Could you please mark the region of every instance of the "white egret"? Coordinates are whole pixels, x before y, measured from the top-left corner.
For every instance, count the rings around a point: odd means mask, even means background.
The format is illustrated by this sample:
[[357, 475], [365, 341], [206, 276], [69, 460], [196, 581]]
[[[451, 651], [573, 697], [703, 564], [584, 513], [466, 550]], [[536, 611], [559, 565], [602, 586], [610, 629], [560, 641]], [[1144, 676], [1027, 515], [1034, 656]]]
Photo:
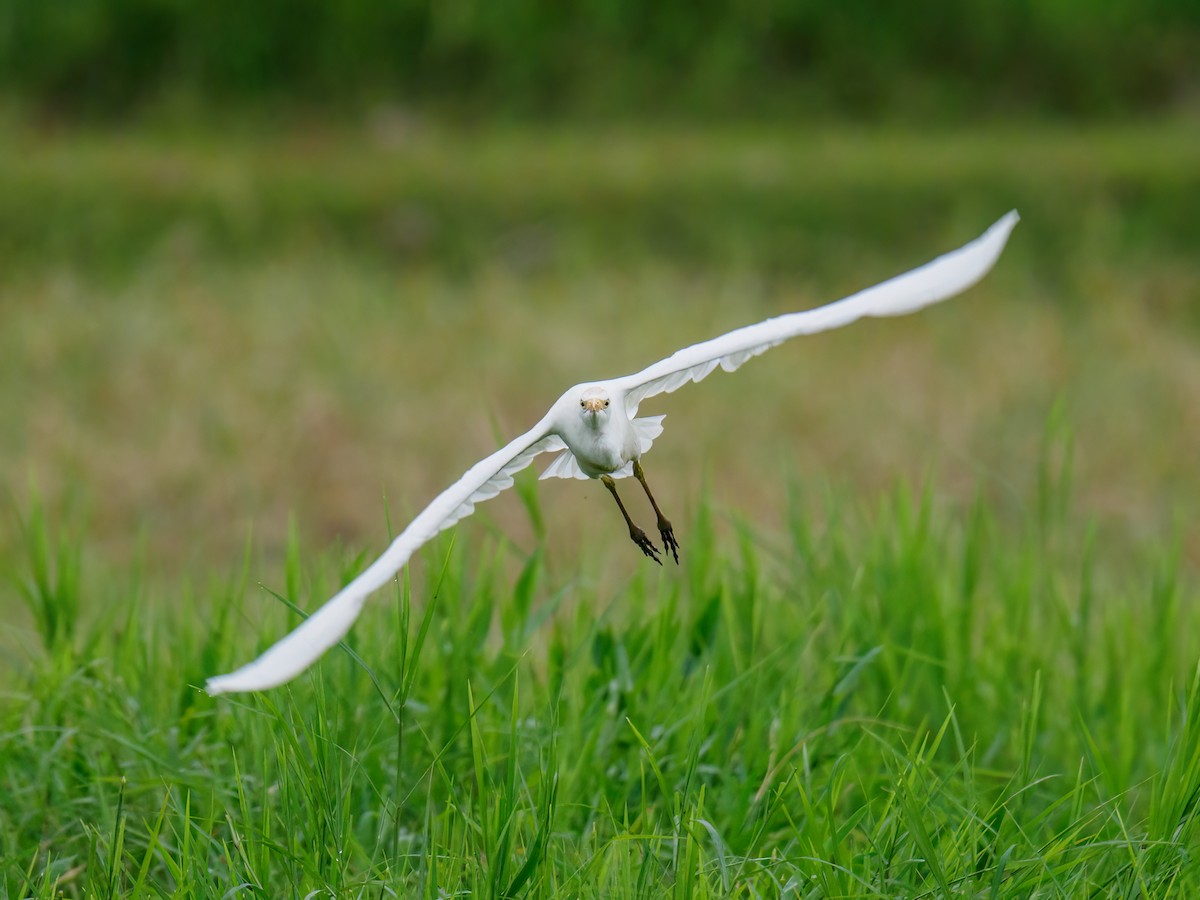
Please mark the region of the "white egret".
[[637, 418], [641, 401], [702, 379], [719, 367], [728, 372], [787, 339], [844, 326], [860, 318], [905, 315], [961, 292], [979, 281], [996, 262], [1019, 216], [1012, 210], [975, 240], [920, 267], [826, 306], [771, 318], [681, 350], [633, 375], [576, 385], [567, 390], [535, 426], [469, 469], [461, 479], [441, 493], [409, 524], [378, 559], [300, 625], [255, 660], [229, 674], [208, 679], [208, 694], [263, 690], [288, 681], [307, 668], [348, 631], [369, 595], [391, 581], [416, 550], [442, 531], [472, 513], [476, 504], [491, 498], [512, 485], [514, 475], [543, 453], [557, 453], [541, 478], [599, 478], [617, 502], [632, 539], [646, 555], [660, 564], [659, 551], [643, 530], [634, 524], [617, 493], [615, 480], [632, 475], [639, 480], [654, 509], [664, 550], [678, 562], [679, 542], [651, 494], [639, 460], [662, 431], [662, 415]]

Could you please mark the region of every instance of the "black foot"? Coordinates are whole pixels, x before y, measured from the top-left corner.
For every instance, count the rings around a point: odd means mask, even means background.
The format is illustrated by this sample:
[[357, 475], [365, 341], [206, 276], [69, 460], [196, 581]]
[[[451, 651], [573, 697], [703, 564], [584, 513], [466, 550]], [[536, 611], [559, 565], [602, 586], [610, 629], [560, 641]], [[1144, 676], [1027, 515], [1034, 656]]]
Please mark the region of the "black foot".
[[672, 555], [676, 564], [679, 565], [679, 550], [680, 546], [674, 535], [672, 526], [670, 522], [664, 519], [660, 519], [658, 525], [664, 546]]
[[635, 528], [630, 530], [630, 537], [645, 555], [660, 565], [662, 565], [658, 550], [641, 528]]

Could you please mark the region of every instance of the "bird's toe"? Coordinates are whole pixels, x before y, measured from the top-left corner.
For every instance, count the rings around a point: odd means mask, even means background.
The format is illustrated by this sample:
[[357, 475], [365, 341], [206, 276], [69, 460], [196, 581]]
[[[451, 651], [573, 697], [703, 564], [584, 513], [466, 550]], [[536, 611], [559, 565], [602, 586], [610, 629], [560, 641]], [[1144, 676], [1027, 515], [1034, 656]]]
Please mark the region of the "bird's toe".
[[662, 564], [657, 547], [653, 543], [648, 537], [644, 531], [640, 529], [635, 529], [630, 532], [631, 538], [644, 554], [660, 565]]
[[671, 553], [676, 564], [679, 565], [679, 552], [680, 546], [678, 541], [673, 532], [673, 529], [670, 523], [664, 521], [660, 526], [660, 535], [664, 545], [665, 549]]

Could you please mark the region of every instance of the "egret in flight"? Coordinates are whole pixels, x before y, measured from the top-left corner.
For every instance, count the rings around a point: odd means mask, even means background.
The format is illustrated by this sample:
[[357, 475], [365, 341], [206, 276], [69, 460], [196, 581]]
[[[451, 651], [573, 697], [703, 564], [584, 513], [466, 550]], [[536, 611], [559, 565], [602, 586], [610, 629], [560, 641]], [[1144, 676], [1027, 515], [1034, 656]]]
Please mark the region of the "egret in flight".
[[[975, 240], [924, 265], [823, 307], [774, 317], [683, 349], [633, 375], [579, 384], [568, 389], [534, 427], [470, 468], [457, 482], [442, 492], [408, 525], [377, 560], [289, 634], [251, 662], [229, 674], [210, 678], [205, 687], [209, 694], [263, 690], [288, 681], [310, 666], [349, 630], [369, 595], [391, 581], [416, 551], [441, 531], [472, 513], [476, 504], [491, 498], [513, 485], [513, 477], [542, 453], [556, 454], [540, 478], [599, 479], [615, 500], [633, 541], [647, 557], [661, 564], [660, 554], [667, 553], [677, 562], [681, 544], [650, 491], [640, 460], [663, 429], [663, 415], [637, 417], [642, 401], [704, 378], [718, 368], [731, 372], [751, 358], [791, 338], [837, 328], [863, 317], [901, 316], [957, 294], [979, 281], [994, 265], [1019, 217], [1012, 210]], [[616, 480], [633, 475], [651, 503], [663, 549], [659, 550], [645, 531], [635, 524], [617, 491]]]

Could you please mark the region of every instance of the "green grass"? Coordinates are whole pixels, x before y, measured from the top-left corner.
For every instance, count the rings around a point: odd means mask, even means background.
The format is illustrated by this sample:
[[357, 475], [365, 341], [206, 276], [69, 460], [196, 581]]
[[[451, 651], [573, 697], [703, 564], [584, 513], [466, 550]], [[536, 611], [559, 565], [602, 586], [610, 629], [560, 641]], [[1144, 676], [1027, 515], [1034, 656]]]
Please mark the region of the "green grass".
[[[1200, 446], [1198, 142], [1194, 122], [1165, 121], [1071, 130], [1042, 125], [917, 135], [903, 130], [687, 128], [600, 132], [510, 128], [197, 133], [0, 130], [0, 483], [7, 500], [0, 536], [0, 896], [438, 895], [613, 896], [1189, 896], [1200, 891], [1194, 809], [1200, 778], [1195, 447]], [[1024, 217], [997, 269], [967, 296], [909, 318], [866, 323], [779, 349], [741, 370], [655, 403], [669, 418], [645, 467], [684, 544], [684, 565], [659, 572], [626, 543], [606, 493], [587, 483], [521, 483], [415, 559], [402, 587], [373, 601], [347, 642], [296, 682], [260, 697], [207, 698], [197, 686], [266, 647], [353, 576], [418, 507], [504, 437], [528, 426], [569, 383], [630, 370], [724, 329], [838, 297], [964, 242], [1013, 205]]]
[[[825, 521], [816, 525], [797, 500], [784, 533], [761, 533], [742, 520], [721, 540], [718, 513], [705, 505], [684, 531], [684, 565], [661, 572], [614, 553], [609, 565], [631, 562], [612, 589], [600, 589], [585, 563], [574, 573], [548, 571], [541, 541], [526, 548], [460, 536], [428, 550], [429, 572], [378, 599], [341, 647], [291, 685], [258, 697], [207, 698], [196, 685], [261, 650], [296, 619], [266, 593], [242, 602], [244, 570], [225, 583], [164, 598], [146, 596], [136, 572], [105, 583], [79, 568], [80, 540], [49, 525], [35, 507], [27, 516], [20, 584], [36, 612], [0, 712], [0, 876], [8, 896], [302, 896], [324, 888], [337, 896], [881, 896], [1187, 896], [1199, 890], [1200, 613], [1171, 553], [1162, 551], [1122, 577], [1101, 574], [1102, 545], [1064, 520], [1060, 473], [1049, 471], [1035, 514], [1016, 527], [1001, 525], [983, 503], [943, 509], [927, 493], [898, 488], [870, 509], [824, 499]], [[360, 566], [363, 558], [313, 557], [294, 546], [283, 577], [294, 600], [309, 606]], [[90, 599], [91, 622], [73, 624]]]

